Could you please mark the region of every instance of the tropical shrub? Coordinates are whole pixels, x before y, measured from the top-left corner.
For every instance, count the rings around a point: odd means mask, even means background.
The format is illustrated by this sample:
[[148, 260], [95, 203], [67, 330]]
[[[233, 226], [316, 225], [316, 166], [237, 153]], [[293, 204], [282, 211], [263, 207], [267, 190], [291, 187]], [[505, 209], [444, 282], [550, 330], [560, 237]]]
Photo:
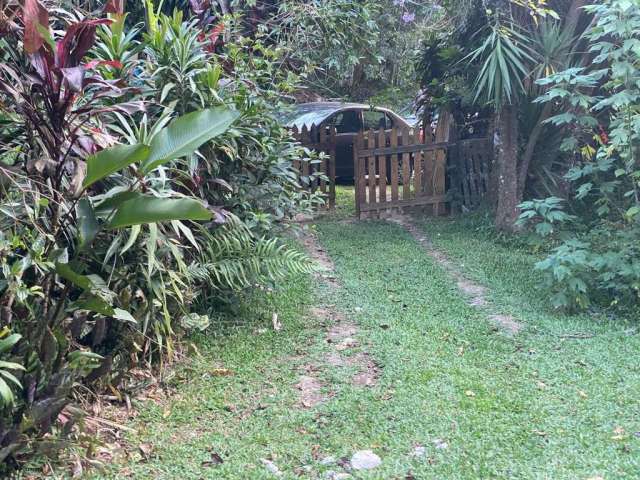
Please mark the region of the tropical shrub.
[[245, 58], [244, 47], [230, 48], [229, 58], [205, 51], [206, 42], [190, 33], [196, 24], [175, 14], [171, 18], [147, 9], [152, 29], [140, 38], [140, 26], [127, 27], [121, 1], [106, 4], [107, 18], [78, 20], [61, 9], [47, 9], [35, 0], [7, 6], [0, 35], [2, 62], [0, 69], [0, 262], [0, 462], [9, 470], [40, 448], [37, 439], [52, 431], [68, 435], [77, 421], [68, 405], [79, 384], [118, 391], [132, 366], [145, 367], [172, 354], [178, 331], [206, 327], [212, 310], [211, 297], [224, 297], [257, 284], [275, 284], [289, 273], [309, 272], [311, 265], [303, 255], [284, 246], [273, 234], [284, 220], [322, 201], [319, 196], [301, 191], [291, 163], [302, 150], [277, 123], [274, 104], [282, 89], [269, 90], [267, 78], [276, 68], [260, 60], [266, 50], [251, 46], [252, 59]]
[[563, 193], [558, 176], [566, 172], [569, 160], [559, 152], [558, 131], [544, 122], [554, 113], [554, 104], [537, 105], [531, 102], [546, 90], [547, 86], [534, 81], [578, 62], [587, 61], [578, 39], [587, 22], [582, 0], [538, 2], [525, 2], [518, 0], [448, 0], [443, 3], [448, 21], [445, 28], [429, 34], [425, 40], [419, 66], [424, 91], [421, 100], [426, 114], [436, 108], [453, 111], [463, 136], [471, 129], [485, 131], [494, 139], [495, 155], [490, 182], [491, 198], [496, 208], [495, 225], [500, 230], [513, 231], [519, 214], [518, 204], [534, 192], [545, 189], [557, 196]]
[[[637, 107], [640, 96], [640, 8], [636, 3], [623, 0], [609, 0], [584, 8], [595, 16], [594, 26], [584, 35], [593, 58], [589, 66], [575, 67], [550, 75], [538, 82], [550, 88], [538, 101], [544, 103], [551, 102], [562, 106], [562, 111], [547, 121], [566, 132], [563, 147], [576, 161], [565, 177], [575, 187], [575, 198], [571, 205], [583, 226], [571, 239], [554, 249], [553, 253], [535, 267], [546, 273], [548, 284], [557, 291], [553, 302], [558, 306], [586, 307], [593, 302], [609, 305], [637, 305], [640, 291], [640, 254], [638, 243], [640, 236], [640, 170], [638, 166], [638, 147], [640, 140], [640, 112]], [[525, 211], [521, 218], [538, 218], [532, 204], [522, 204]], [[557, 204], [553, 210], [556, 220], [562, 220]]]

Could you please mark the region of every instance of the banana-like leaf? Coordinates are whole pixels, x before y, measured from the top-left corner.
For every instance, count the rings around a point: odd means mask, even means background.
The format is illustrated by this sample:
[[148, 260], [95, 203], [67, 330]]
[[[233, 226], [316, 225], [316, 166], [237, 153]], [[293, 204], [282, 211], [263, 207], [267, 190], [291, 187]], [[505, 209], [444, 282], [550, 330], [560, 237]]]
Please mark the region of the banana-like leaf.
[[4, 380], [0, 377], [0, 405], [5, 406], [9, 406], [13, 405], [14, 401], [14, 397], [13, 393], [10, 388]]
[[11, 349], [22, 337], [20, 334], [15, 333], [10, 335], [6, 338], [0, 340], [0, 353], [3, 353]]
[[212, 219], [212, 213], [204, 207], [200, 201], [190, 198], [160, 198], [148, 195], [140, 195], [121, 204], [116, 211], [108, 226], [113, 229], [128, 227], [134, 225], [152, 223], [175, 220], [185, 220], [204, 221]]
[[123, 187], [116, 187], [103, 196], [99, 202], [95, 204], [96, 215], [102, 218], [108, 216], [120, 205], [126, 201], [136, 198], [141, 194], [135, 191], [121, 189]]
[[69, 281], [78, 287], [86, 291], [90, 291], [93, 286], [90, 278], [84, 275], [79, 274], [72, 269], [68, 263], [62, 263], [56, 262], [55, 267], [56, 273], [61, 277]]
[[87, 187], [132, 164], [144, 161], [149, 155], [151, 149], [147, 146], [140, 143], [135, 145], [119, 145], [101, 151], [87, 158], [87, 173], [83, 183], [83, 187]]
[[95, 238], [99, 230], [99, 225], [97, 221], [93, 207], [87, 198], [82, 198], [78, 203], [76, 210], [77, 211], [78, 225], [79, 248], [82, 250], [91, 244]]
[[187, 114], [175, 120], [154, 137], [150, 145], [150, 153], [147, 159], [142, 164], [142, 173], [148, 173], [160, 165], [174, 159], [180, 158], [190, 154], [206, 142], [226, 131], [239, 116], [238, 112], [222, 107], [216, 107]]
[[0, 359], [0, 369], [5, 369], [20, 370], [24, 371], [25, 369], [26, 368], [22, 365], [14, 362], [1, 361]]
[[[11, 382], [19, 388], [22, 388], [22, 385], [18, 378], [8, 371], [4, 370], [0, 370], [0, 375]], [[25, 370], [23, 366], [20, 370]]]

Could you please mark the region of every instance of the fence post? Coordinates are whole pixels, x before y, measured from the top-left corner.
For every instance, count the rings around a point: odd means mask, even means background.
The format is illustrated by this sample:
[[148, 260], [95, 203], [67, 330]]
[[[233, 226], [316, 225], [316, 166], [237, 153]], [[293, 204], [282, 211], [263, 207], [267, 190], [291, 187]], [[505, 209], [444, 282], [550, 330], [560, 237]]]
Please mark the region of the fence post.
[[355, 205], [356, 215], [359, 219], [361, 216], [361, 208], [363, 187], [364, 173], [360, 171], [360, 163], [359, 152], [363, 149], [364, 141], [362, 129], [357, 134], [355, 138], [353, 152], [354, 171], [355, 199]]
[[329, 187], [329, 205], [330, 209], [335, 209], [336, 193], [336, 188], [335, 184], [336, 180], [336, 129], [332, 126], [329, 133], [329, 170], [328, 174], [330, 182]]
[[[446, 173], [447, 153], [446, 149], [436, 151], [435, 156], [433, 194], [436, 196], [444, 196], [446, 188]], [[453, 116], [448, 110], [444, 110], [440, 114], [439, 120], [436, 128], [435, 143], [445, 142], [449, 142], [453, 120]], [[434, 215], [439, 217], [443, 203], [435, 203], [433, 209]]]

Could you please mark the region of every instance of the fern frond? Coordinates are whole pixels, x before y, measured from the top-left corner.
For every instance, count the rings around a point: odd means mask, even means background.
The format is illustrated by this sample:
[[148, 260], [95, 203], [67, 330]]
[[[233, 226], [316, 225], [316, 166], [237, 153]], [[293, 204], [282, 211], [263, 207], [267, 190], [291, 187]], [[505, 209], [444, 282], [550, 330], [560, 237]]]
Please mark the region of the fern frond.
[[290, 275], [308, 274], [316, 270], [314, 263], [303, 253], [291, 248], [274, 238], [254, 238], [248, 228], [237, 219], [233, 219], [210, 235], [208, 246], [204, 250], [200, 261], [189, 266], [187, 270], [187, 276], [191, 281], [205, 283], [212, 288], [239, 290], [247, 288], [253, 285], [279, 281]]

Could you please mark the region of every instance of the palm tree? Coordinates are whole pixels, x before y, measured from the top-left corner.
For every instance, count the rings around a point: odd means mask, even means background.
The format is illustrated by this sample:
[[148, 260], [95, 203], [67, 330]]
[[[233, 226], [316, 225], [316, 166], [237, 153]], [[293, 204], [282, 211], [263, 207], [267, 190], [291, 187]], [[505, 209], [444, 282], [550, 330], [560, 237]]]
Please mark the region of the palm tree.
[[535, 80], [546, 75], [558, 67], [557, 63], [570, 62], [575, 34], [578, 28], [584, 0], [573, 0], [561, 18], [554, 10], [518, 0], [483, 0], [490, 23], [483, 29], [487, 32], [485, 41], [465, 58], [470, 66], [480, 64], [480, 71], [474, 86], [476, 93], [475, 102], [492, 105], [495, 113], [494, 120], [495, 132], [494, 137], [496, 165], [494, 171], [497, 203], [495, 224], [499, 230], [513, 230], [519, 214], [518, 206], [523, 198], [527, 177], [536, 146], [539, 142], [545, 121], [551, 116], [553, 107], [550, 103], [543, 108], [528, 135], [521, 155], [519, 124], [519, 114], [522, 104], [536, 98], [540, 92]]

